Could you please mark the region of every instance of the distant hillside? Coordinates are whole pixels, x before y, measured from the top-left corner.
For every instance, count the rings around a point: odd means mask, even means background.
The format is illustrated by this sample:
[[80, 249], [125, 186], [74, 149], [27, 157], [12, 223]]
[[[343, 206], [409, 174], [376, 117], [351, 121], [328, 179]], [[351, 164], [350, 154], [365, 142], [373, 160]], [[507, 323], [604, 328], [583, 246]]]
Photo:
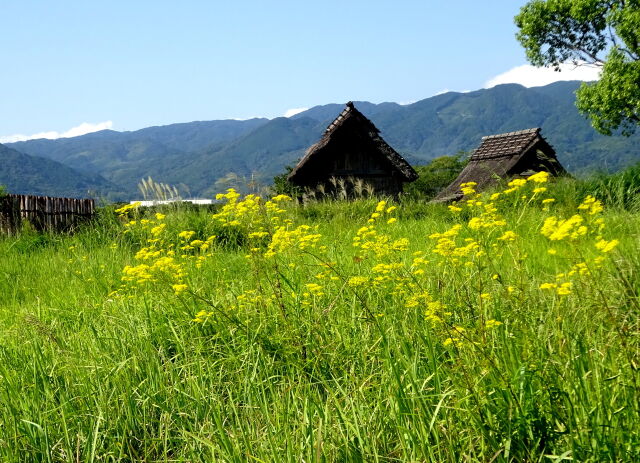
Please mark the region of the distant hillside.
[[[245, 121], [226, 120], [222, 121], [195, 122], [147, 128], [133, 132], [119, 132], [108, 130], [93, 133], [78, 137], [53, 140], [43, 139], [14, 143], [9, 145], [18, 150], [32, 155], [49, 158], [81, 171], [89, 173], [98, 173], [131, 195], [137, 193], [137, 185], [141, 178], [150, 176], [159, 181], [173, 180], [172, 172], [191, 160], [195, 153], [205, 149], [215, 149], [218, 145], [222, 146], [267, 122], [267, 119], [253, 119]], [[192, 179], [184, 178], [177, 182], [190, 185]]]
[[[295, 163], [307, 147], [319, 139], [327, 125], [343, 108], [343, 103], [318, 106], [288, 118], [198, 122], [148, 128], [133, 132], [104, 131], [73, 138], [53, 140], [34, 140], [12, 144], [17, 149], [29, 154], [50, 158], [82, 171], [99, 174], [134, 196], [139, 179], [150, 175], [157, 181], [186, 185], [194, 195], [211, 195], [217, 180], [231, 172], [246, 176], [253, 175], [267, 183], [287, 165]], [[574, 103], [578, 82], [558, 82], [544, 87], [530, 88], [509, 84], [467, 93], [448, 92], [407, 105], [392, 103], [373, 104], [368, 102], [356, 102], [356, 106], [380, 129], [384, 138], [411, 163], [418, 164], [442, 155], [471, 150], [479, 145], [481, 136], [541, 126], [544, 137], [555, 147], [561, 161], [569, 171], [576, 173], [592, 170], [614, 171], [640, 160], [640, 134], [629, 138], [619, 136], [607, 137], [597, 134], [586, 119], [577, 113]]]
[[9, 193], [42, 195], [83, 198], [99, 196], [118, 195], [118, 187], [96, 174], [83, 174], [60, 163], [48, 159], [30, 156], [0, 144], [0, 185], [4, 185]]

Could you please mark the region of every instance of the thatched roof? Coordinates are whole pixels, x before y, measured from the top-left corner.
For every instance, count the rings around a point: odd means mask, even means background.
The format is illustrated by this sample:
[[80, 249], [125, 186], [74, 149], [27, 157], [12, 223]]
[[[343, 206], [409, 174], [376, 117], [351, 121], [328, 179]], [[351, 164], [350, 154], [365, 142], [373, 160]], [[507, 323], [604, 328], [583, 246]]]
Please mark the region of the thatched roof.
[[417, 179], [418, 175], [408, 162], [390, 146], [386, 143], [373, 123], [357, 110], [352, 102], [348, 102], [345, 108], [326, 129], [321, 139], [307, 150], [304, 156], [288, 176], [288, 180], [297, 183], [314, 174], [314, 169], [309, 160], [321, 158], [332, 149], [331, 142], [342, 132], [365, 138], [372, 147], [372, 155], [379, 155], [386, 159], [403, 181], [410, 182]]
[[469, 163], [456, 179], [436, 197], [436, 201], [456, 200], [461, 198], [460, 185], [467, 182], [477, 182], [476, 190], [480, 190], [494, 183], [500, 178], [516, 176], [526, 177], [536, 172], [544, 170], [549, 172], [553, 175], [559, 175], [566, 172], [557, 159], [555, 150], [540, 134], [540, 128], [533, 128], [524, 130], [483, 137], [480, 146], [472, 153]]

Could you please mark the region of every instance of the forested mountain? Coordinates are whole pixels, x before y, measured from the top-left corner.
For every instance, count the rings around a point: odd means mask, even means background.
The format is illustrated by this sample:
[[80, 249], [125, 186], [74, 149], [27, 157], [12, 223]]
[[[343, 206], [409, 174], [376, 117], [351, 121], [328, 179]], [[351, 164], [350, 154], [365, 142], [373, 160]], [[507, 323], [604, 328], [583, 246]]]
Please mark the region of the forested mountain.
[[[33, 140], [10, 145], [23, 152], [52, 159], [79, 170], [101, 175], [131, 196], [136, 196], [136, 186], [141, 177], [152, 176], [156, 181], [185, 185], [193, 195], [211, 195], [216, 188], [215, 182], [231, 172], [244, 176], [254, 175], [259, 181], [268, 182], [286, 166], [296, 162], [306, 148], [319, 139], [327, 125], [344, 107], [342, 103], [318, 106], [288, 118], [196, 122], [148, 128], [132, 132], [102, 131], [79, 137], [54, 140]], [[579, 87], [579, 82], [559, 82], [543, 87], [527, 88], [513, 83], [467, 93], [448, 92], [410, 104], [356, 102], [356, 106], [380, 129], [384, 138], [411, 163], [418, 164], [442, 155], [471, 150], [479, 145], [481, 136], [542, 126], [542, 134], [556, 149], [559, 158], [569, 171], [576, 173], [592, 170], [616, 170], [640, 160], [639, 135], [628, 138], [620, 136], [605, 137], [596, 133], [585, 118], [579, 115], [574, 105], [574, 91]]]
[[0, 185], [5, 186], [9, 193], [85, 198], [90, 197], [113, 197], [122, 196], [122, 193], [117, 186], [109, 182], [97, 174], [87, 174], [79, 172], [58, 162], [49, 159], [26, 155], [4, 145], [0, 144]]

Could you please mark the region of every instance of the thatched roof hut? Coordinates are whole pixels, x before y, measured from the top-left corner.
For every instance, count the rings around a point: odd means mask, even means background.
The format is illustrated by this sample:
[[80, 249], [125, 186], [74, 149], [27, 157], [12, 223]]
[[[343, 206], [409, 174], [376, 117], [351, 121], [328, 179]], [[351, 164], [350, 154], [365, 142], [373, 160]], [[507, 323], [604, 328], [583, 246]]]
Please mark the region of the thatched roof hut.
[[332, 177], [338, 179], [360, 179], [373, 187], [375, 193], [396, 195], [402, 191], [403, 184], [417, 179], [418, 175], [405, 159], [383, 140], [374, 124], [355, 108], [352, 102], [348, 102], [345, 108], [335, 120], [328, 126], [320, 140], [309, 148], [304, 156], [288, 176], [288, 180], [296, 186], [314, 188], [319, 185], [331, 188], [329, 181]]
[[519, 177], [527, 177], [535, 172], [546, 171], [555, 176], [566, 174], [565, 170], [559, 162], [554, 149], [540, 134], [540, 127], [524, 130], [482, 137], [481, 145], [473, 152], [467, 165], [455, 180], [436, 197], [435, 201], [446, 201], [457, 200], [462, 197], [459, 185], [469, 182], [476, 182], [478, 191], [496, 183], [500, 178]]

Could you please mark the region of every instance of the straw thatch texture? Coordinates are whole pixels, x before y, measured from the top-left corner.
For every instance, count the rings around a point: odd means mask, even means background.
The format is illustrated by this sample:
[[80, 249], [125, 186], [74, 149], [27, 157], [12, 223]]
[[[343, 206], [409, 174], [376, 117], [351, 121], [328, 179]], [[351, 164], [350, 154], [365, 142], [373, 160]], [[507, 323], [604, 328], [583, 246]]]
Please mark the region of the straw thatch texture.
[[319, 142], [311, 146], [297, 165], [288, 176], [288, 180], [298, 186], [312, 188], [320, 184], [327, 185], [331, 177], [361, 179], [374, 187], [376, 193], [396, 195], [401, 192], [403, 183], [416, 180], [418, 176], [414, 169], [391, 147], [382, 139], [377, 128], [361, 113], [349, 102], [339, 116], [328, 126]]
[[483, 137], [480, 145], [473, 153], [468, 164], [456, 179], [436, 197], [435, 201], [446, 201], [457, 200], [462, 197], [459, 185], [469, 182], [477, 182], [476, 190], [481, 190], [495, 183], [500, 179], [512, 177], [526, 177], [538, 171], [547, 171], [556, 176], [567, 173], [557, 159], [555, 151], [540, 134], [540, 127], [525, 130]]

